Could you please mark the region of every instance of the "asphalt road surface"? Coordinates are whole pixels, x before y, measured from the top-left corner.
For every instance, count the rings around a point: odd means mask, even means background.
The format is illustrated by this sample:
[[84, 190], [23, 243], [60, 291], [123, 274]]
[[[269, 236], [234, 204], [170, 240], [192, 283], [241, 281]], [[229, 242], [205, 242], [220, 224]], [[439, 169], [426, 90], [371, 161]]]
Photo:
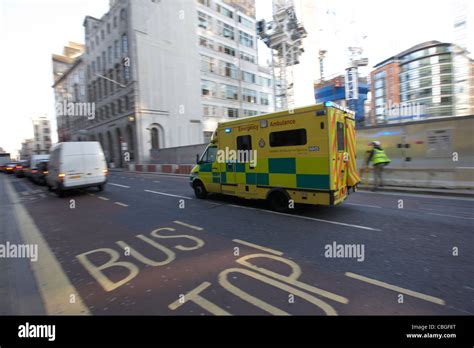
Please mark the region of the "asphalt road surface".
[[474, 314], [474, 200], [467, 198], [383, 192], [359, 192], [352, 194], [346, 202], [336, 207], [300, 206], [287, 215], [267, 210], [264, 203], [216, 195], [204, 200], [195, 199], [187, 177], [112, 172], [104, 193], [93, 188], [72, 193], [61, 199], [45, 188], [10, 175], [0, 175], [1, 212], [0, 231], [1, 243], [23, 240], [23, 244], [37, 244], [39, 249], [38, 261], [19, 259], [0, 259], [3, 314], [80, 314], [105, 315], [119, 314], [188, 315], [300, 315], [470, 315]]

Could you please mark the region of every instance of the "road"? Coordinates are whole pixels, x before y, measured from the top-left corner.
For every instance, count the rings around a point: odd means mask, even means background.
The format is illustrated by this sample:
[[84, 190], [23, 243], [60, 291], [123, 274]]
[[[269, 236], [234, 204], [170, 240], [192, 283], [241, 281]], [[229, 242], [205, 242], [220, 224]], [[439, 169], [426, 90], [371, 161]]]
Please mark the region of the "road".
[[[298, 207], [288, 215], [267, 210], [264, 202], [247, 201], [230, 197], [214, 196], [202, 201], [195, 198], [186, 177], [112, 172], [104, 193], [92, 188], [59, 198], [45, 188], [10, 175], [0, 175], [2, 217], [0, 235], [3, 240], [19, 240], [40, 246], [38, 262], [3, 259], [2, 286], [4, 313], [23, 314], [80, 314], [105, 315], [117, 314], [190, 315], [301, 315], [474, 315], [473, 241], [474, 201], [468, 198], [381, 192], [359, 192], [352, 194], [345, 203], [337, 207]], [[327, 254], [333, 244], [358, 246], [359, 254]]]

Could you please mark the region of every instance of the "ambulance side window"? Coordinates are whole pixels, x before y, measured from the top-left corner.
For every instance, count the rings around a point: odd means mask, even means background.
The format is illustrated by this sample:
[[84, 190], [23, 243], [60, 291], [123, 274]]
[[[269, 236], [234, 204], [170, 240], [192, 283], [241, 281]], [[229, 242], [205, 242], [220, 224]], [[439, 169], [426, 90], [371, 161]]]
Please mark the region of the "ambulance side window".
[[340, 153], [340, 151], [344, 151], [344, 124], [341, 122], [337, 122], [337, 149]]
[[202, 163], [211, 163], [215, 161], [217, 152], [217, 147], [213, 146], [214, 147], [209, 147], [202, 157], [201, 160]]
[[244, 150], [248, 151], [252, 150], [252, 146], [251, 137], [250, 135], [247, 135], [243, 136], [238, 136], [237, 139], [237, 150]]

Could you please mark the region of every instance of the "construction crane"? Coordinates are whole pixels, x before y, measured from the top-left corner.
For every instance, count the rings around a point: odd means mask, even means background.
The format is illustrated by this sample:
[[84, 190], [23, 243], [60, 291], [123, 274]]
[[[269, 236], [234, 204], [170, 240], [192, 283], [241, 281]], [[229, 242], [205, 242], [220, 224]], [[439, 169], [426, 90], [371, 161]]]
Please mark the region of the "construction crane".
[[302, 40], [307, 34], [302, 24], [297, 21], [293, 0], [273, 0], [273, 21], [268, 22], [261, 20], [257, 22], [257, 34], [262, 41], [271, 49], [272, 59], [272, 65], [274, 80], [274, 104], [275, 110], [293, 110], [294, 106], [294, 91], [293, 66], [299, 63], [299, 58], [304, 51], [303, 47]]

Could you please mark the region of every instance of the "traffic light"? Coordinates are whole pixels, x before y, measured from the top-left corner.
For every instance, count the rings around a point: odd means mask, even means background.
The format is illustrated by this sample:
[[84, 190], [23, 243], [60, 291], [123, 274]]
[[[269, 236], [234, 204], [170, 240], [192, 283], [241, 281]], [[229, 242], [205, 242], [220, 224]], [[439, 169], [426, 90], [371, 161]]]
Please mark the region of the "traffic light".
[[263, 38], [267, 36], [266, 29], [266, 22], [263, 18], [262, 20], [258, 21], [256, 27], [257, 25], [257, 35]]

